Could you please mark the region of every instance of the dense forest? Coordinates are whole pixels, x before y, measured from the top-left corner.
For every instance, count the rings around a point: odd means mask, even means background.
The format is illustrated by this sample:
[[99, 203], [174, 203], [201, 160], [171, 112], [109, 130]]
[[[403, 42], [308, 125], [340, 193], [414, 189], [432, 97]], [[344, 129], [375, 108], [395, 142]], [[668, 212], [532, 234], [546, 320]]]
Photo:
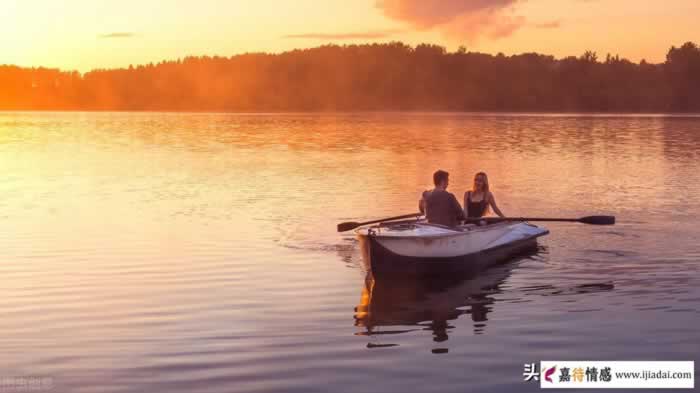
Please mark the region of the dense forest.
[[451, 53], [440, 46], [424, 44], [413, 47], [397, 42], [385, 44], [326, 46], [277, 54], [252, 53], [226, 57], [189, 57], [179, 60], [119, 69], [96, 70], [83, 74], [44, 68], [22, 68], [14, 66], [0, 66], [0, 110], [167, 110], [214, 111], [333, 111], [372, 110], [479, 111], [585, 111], [608, 112], [700, 112], [700, 49], [694, 42], [671, 48], [663, 64], [635, 63], [610, 54], [604, 59], [589, 51], [580, 56], [557, 59], [551, 56], [532, 53], [509, 56], [468, 52], [463, 48]]

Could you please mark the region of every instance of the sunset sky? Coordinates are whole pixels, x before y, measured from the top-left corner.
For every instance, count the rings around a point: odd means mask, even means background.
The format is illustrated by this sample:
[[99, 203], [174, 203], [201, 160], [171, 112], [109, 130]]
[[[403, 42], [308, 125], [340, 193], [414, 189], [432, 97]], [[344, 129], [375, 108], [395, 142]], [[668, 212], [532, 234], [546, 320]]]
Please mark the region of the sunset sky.
[[55, 67], [85, 71], [95, 68], [121, 67], [193, 55], [214, 55], [229, 56], [245, 52], [277, 52], [332, 43], [340, 44], [401, 41], [414, 45], [422, 42], [437, 43], [453, 50], [462, 45], [473, 51], [513, 54], [533, 51], [557, 56], [578, 55], [589, 49], [597, 51], [602, 58], [609, 52], [637, 61], [643, 58], [653, 62], [662, 62], [669, 47], [689, 41], [700, 42], [700, 0], [330, 0], [61, 0], [0, 0], [0, 64]]

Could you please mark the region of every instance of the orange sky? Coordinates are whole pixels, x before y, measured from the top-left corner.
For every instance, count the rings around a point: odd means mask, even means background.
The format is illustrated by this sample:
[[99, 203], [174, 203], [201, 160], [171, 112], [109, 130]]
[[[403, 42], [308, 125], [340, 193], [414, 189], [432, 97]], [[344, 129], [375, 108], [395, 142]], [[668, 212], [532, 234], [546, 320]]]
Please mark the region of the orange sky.
[[662, 62], [669, 47], [688, 41], [700, 42], [700, 24], [696, 21], [700, 12], [700, 0], [329, 0], [23, 0], [0, 0], [0, 64], [55, 67], [85, 71], [95, 68], [119, 67], [193, 55], [230, 55], [252, 51], [279, 52], [295, 48], [312, 47], [331, 42], [341, 44], [399, 40], [411, 44], [423, 42], [438, 43], [453, 51], [461, 44], [474, 51], [509, 54], [534, 51], [558, 56], [579, 55], [589, 48], [603, 56], [609, 52], [637, 61], [643, 58], [655, 62]]

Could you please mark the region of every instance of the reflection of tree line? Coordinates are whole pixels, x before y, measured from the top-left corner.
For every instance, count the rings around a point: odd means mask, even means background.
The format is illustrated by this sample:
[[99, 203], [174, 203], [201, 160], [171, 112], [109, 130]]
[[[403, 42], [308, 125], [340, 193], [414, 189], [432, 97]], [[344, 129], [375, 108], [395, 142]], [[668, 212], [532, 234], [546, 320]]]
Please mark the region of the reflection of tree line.
[[277, 110], [389, 110], [554, 111], [700, 111], [700, 49], [693, 43], [671, 48], [663, 64], [635, 63], [609, 54], [603, 62], [590, 50], [581, 56], [561, 59], [533, 53], [511, 56], [466, 52], [463, 48], [450, 54], [443, 47], [423, 44], [414, 48], [400, 43], [378, 45], [326, 46], [277, 54], [247, 54], [230, 57], [194, 57], [122, 69], [92, 71], [82, 75], [76, 72], [63, 72], [55, 69], [0, 66], [0, 109], [189, 110], [236, 110], [240, 111]]

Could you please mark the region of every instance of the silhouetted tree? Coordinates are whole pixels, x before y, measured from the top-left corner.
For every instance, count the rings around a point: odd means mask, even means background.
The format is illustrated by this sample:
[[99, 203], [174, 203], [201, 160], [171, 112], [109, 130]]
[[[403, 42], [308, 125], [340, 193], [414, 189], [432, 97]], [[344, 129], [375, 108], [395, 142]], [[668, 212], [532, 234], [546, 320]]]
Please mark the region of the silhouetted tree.
[[667, 54], [667, 60], [665, 64], [666, 71], [672, 92], [672, 96], [671, 109], [679, 111], [696, 111], [700, 109], [700, 50], [697, 45], [691, 42], [687, 42], [679, 48], [672, 47]]
[[229, 57], [193, 57], [116, 69], [97, 69], [81, 75], [75, 71], [65, 72], [55, 69], [0, 66], [0, 109], [71, 110], [171, 110], [218, 111], [302, 111], [401, 110], [500, 111], [628, 111], [634, 112], [700, 111], [700, 49], [693, 43], [671, 48], [664, 64], [634, 63], [609, 53], [602, 62], [594, 51], [587, 51], [580, 56], [560, 59], [535, 53], [506, 56], [469, 52], [464, 46], [451, 53], [441, 46], [424, 44], [413, 47], [398, 42], [349, 46], [330, 45], [278, 54], [250, 53]]

